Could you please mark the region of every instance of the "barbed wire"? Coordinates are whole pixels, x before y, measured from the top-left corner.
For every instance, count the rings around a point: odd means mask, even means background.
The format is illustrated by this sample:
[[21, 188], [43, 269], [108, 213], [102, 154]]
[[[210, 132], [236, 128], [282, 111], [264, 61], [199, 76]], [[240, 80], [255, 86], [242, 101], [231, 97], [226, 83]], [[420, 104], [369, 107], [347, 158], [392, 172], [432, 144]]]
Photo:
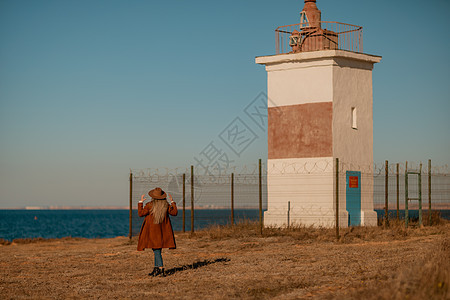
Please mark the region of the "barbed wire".
[[328, 173], [333, 172], [333, 164], [332, 160], [318, 160], [320, 161], [306, 162], [302, 163], [296, 162], [269, 162], [268, 164], [267, 173], [271, 175], [274, 174], [278, 175], [289, 174], [307, 174]]
[[[420, 172], [420, 165], [422, 163], [421, 174], [429, 174], [428, 166], [428, 162], [424, 163], [420, 162], [413, 162], [407, 161], [409, 162], [388, 163], [388, 174], [397, 174], [397, 163], [398, 165], [398, 173], [404, 175], [406, 171], [411, 172]], [[441, 175], [450, 174], [450, 168], [446, 163], [445, 165], [440, 165], [436, 166], [431, 164], [431, 175]], [[386, 168], [385, 163], [378, 163], [373, 165], [375, 170], [374, 174], [385, 174], [385, 170]]]
[[[310, 161], [304, 162], [274, 161], [263, 162], [261, 167], [262, 175], [306, 174], [317, 174], [334, 172], [335, 162], [331, 159], [326, 159], [322, 160]], [[218, 181], [223, 181], [223, 178], [232, 174], [251, 175], [259, 175], [259, 166], [256, 164], [230, 167], [226, 169], [194, 169], [195, 176], [205, 176], [202, 178], [210, 177], [209, 182]], [[191, 173], [190, 167], [180, 168], [157, 168], [135, 169], [130, 169], [134, 179], [139, 180], [140, 178], [150, 181], [158, 180], [158, 177], [171, 176], [181, 176], [186, 173], [187, 178]], [[339, 161], [339, 172], [354, 171], [359, 171], [362, 173], [370, 173], [376, 176], [385, 174], [386, 170], [385, 163], [363, 164], [359, 164], [351, 162]], [[398, 163], [398, 174], [405, 174], [406, 170], [410, 172], [419, 172], [421, 162], [408, 162], [406, 168], [406, 162]], [[436, 175], [446, 175], [450, 174], [450, 169], [447, 164], [439, 166], [431, 166], [431, 174]], [[397, 174], [397, 163], [388, 163], [388, 174]], [[422, 174], [429, 174], [428, 164], [422, 164]]]

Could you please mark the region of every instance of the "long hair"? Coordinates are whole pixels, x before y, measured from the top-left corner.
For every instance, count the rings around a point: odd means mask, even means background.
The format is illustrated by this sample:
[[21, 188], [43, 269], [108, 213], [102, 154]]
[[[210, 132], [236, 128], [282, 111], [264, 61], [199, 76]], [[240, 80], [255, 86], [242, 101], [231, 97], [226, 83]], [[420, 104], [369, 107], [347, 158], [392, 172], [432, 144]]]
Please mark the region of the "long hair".
[[152, 199], [152, 204], [151, 211], [150, 211], [153, 216], [154, 222], [154, 224], [158, 224], [162, 223], [162, 222], [166, 216], [168, 207], [168, 203], [166, 199], [158, 200], [160, 199]]

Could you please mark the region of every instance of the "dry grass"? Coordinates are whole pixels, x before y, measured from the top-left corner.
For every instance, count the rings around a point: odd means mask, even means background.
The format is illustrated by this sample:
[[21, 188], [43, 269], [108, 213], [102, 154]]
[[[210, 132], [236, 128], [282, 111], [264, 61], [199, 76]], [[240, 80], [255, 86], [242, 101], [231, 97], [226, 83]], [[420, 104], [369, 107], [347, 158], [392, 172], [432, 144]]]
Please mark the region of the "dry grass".
[[416, 299], [450, 299], [450, 239], [445, 239], [430, 252], [420, 254], [412, 265], [406, 266], [399, 272], [390, 277], [385, 284], [358, 291], [346, 298], [359, 299]]
[[80, 241], [84, 240], [88, 240], [85, 238], [72, 237], [54, 238], [44, 238], [38, 237], [40, 238], [22, 238], [14, 239], [12, 242], [4, 239], [0, 239], [0, 245], [21, 244], [39, 243], [43, 242], [58, 241], [72, 240], [72, 241], [76, 240]]
[[[195, 236], [201, 238], [206, 238], [212, 240], [221, 240], [235, 238], [269, 237], [288, 238], [308, 243], [319, 242], [336, 242], [336, 232], [335, 228], [320, 228], [309, 226], [296, 225], [286, 228], [265, 227], [261, 236], [260, 232], [260, 226], [258, 222], [244, 221], [233, 226], [225, 225], [214, 225], [196, 233]], [[450, 223], [450, 221], [440, 218], [434, 221], [435, 226], [431, 227], [424, 226], [418, 230], [419, 227], [417, 222], [410, 223], [409, 228], [405, 228], [404, 221], [391, 220], [387, 229], [383, 226], [373, 227], [353, 227], [340, 229], [340, 234], [339, 243], [356, 243], [366, 241], [381, 241], [404, 240], [409, 237], [417, 237], [444, 233], [438, 228], [445, 228], [445, 225]]]
[[110, 239], [66, 239], [43, 241], [31, 241], [0, 246], [0, 299], [48, 298], [55, 299], [80, 298], [129, 298], [146, 299], [150, 298], [203, 299], [407, 299], [449, 299], [449, 262], [450, 224], [445, 221], [439, 225], [431, 227], [405, 229], [403, 225], [391, 221], [391, 227], [386, 229], [382, 227], [342, 229], [340, 240], [336, 241], [334, 229], [312, 228], [299, 226], [289, 229], [266, 228], [260, 236], [258, 223], [244, 222], [233, 227], [217, 226], [191, 234], [187, 233], [176, 233], [177, 250], [163, 251], [165, 266], [173, 271], [170, 276], [153, 278], [147, 276], [153, 267], [152, 251], [136, 252], [136, 239], [130, 240], [125, 237]]

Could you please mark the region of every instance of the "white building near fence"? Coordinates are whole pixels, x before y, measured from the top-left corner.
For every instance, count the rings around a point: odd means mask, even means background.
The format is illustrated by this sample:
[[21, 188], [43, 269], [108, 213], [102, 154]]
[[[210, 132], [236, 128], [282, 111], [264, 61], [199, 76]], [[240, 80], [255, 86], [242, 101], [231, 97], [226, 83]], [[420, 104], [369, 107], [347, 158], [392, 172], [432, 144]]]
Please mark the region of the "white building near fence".
[[336, 218], [336, 157], [341, 161], [339, 185], [339, 222], [341, 227], [364, 225], [363, 226], [377, 225], [377, 215], [373, 208], [373, 176], [362, 172], [361, 166], [373, 166], [373, 116], [372, 71], [374, 64], [380, 62], [381, 57], [362, 53], [362, 27], [334, 22], [321, 22], [321, 14], [316, 5], [316, 0], [305, 0], [305, 5], [300, 15], [300, 24], [282, 26], [277, 29], [277, 55], [257, 57], [255, 63], [264, 65], [268, 74], [268, 194], [268, 208], [264, 216], [264, 226], [285, 226], [287, 222], [299, 224], [331, 227], [335, 226]]

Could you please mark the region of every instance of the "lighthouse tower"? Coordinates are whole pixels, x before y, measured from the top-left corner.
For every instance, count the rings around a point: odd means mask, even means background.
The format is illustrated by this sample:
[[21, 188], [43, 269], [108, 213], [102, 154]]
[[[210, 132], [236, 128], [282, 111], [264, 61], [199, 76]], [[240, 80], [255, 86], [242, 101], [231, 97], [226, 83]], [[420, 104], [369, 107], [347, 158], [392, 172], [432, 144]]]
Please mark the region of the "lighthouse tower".
[[[268, 208], [264, 216], [264, 226], [284, 226], [288, 223], [330, 227], [335, 225], [337, 212], [341, 227], [354, 226], [371, 226], [377, 224], [377, 215], [373, 208], [373, 178], [371, 174], [373, 162], [373, 116], [372, 71], [374, 64], [380, 62], [381, 57], [362, 53], [362, 27], [335, 22], [323, 22], [315, 0], [306, 0], [298, 24], [281, 26], [276, 29], [277, 55], [257, 57], [255, 63], [265, 65], [268, 76], [268, 159], [267, 167]], [[336, 213], [336, 197], [340, 203]], [[336, 157], [340, 163], [336, 171]], [[338, 194], [335, 188], [338, 180]]]

